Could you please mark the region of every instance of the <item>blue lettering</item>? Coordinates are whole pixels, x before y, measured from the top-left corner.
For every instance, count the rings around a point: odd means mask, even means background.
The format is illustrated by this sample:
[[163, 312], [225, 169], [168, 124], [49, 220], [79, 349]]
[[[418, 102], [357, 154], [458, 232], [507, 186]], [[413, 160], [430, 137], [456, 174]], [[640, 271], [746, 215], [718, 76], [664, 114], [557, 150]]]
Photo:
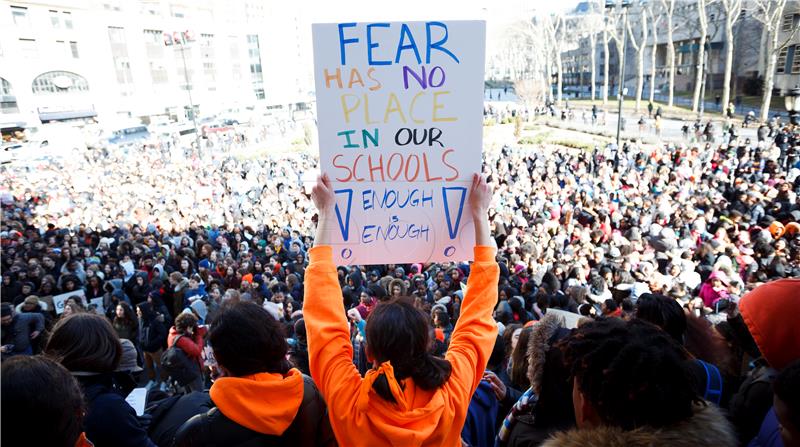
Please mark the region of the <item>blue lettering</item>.
[[[368, 65], [391, 65], [391, 60], [373, 60], [373, 49], [377, 48], [380, 45], [377, 43], [373, 43], [372, 38], [372, 28], [389, 28], [391, 24], [387, 23], [372, 23], [367, 25], [366, 30], [366, 35], [368, 51]], [[446, 41], [446, 34], [445, 39]]]
[[344, 34], [344, 28], [356, 27], [357, 23], [339, 23], [338, 26], [340, 49], [340, 55], [341, 65], [346, 65], [345, 44], [357, 43], [360, 40], [357, 38], [351, 38], [345, 39]]
[[[431, 56], [431, 49], [436, 49], [450, 56], [456, 63], [460, 63], [459, 59], [449, 50], [442, 45], [448, 40], [448, 31], [447, 27], [444, 23], [436, 21], [437, 22], [426, 22], [426, 35], [428, 44], [426, 48], [426, 64], [430, 64]], [[432, 42], [431, 31], [434, 26], [438, 27], [444, 30], [444, 34], [442, 38], [436, 42]]]
[[[403, 23], [401, 27], [401, 31], [399, 41], [399, 43], [396, 54], [395, 63], [399, 63], [400, 61], [401, 55], [404, 50], [413, 50], [415, 56], [418, 64], [420, 64], [421, 60], [419, 52], [416, 44], [412, 34], [407, 24]], [[404, 45], [404, 39], [407, 35], [409, 43]]]
[[362, 191], [362, 204], [363, 210], [369, 210], [374, 208], [374, 192], [370, 188], [366, 190]]

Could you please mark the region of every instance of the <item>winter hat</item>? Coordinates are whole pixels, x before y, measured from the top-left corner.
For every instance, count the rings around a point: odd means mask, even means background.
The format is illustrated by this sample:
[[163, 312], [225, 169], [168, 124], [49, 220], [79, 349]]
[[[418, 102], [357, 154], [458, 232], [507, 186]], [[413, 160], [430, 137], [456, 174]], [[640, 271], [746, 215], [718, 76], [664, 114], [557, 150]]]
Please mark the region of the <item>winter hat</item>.
[[116, 370], [118, 372], [129, 372], [131, 373], [140, 372], [144, 369], [138, 366], [137, 361], [138, 356], [137, 351], [133, 343], [127, 339], [120, 339], [120, 343], [122, 347], [122, 352], [119, 364]]
[[191, 302], [190, 306], [199, 317], [203, 320], [205, 320], [208, 312], [206, 304], [200, 299]]
[[207, 269], [207, 270], [211, 268], [211, 264], [210, 263], [207, 259], [204, 259], [198, 262], [198, 268], [202, 268]]

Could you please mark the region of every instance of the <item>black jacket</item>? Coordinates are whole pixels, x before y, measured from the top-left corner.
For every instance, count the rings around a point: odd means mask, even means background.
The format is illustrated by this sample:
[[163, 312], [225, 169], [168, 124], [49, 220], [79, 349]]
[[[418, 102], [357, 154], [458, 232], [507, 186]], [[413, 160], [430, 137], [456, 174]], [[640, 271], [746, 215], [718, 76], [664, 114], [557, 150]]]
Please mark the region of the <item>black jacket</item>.
[[143, 351], [153, 353], [162, 348], [166, 341], [167, 337], [167, 330], [164, 325], [155, 319], [145, 322], [140, 319], [139, 343]]
[[76, 376], [81, 385], [88, 405], [88, 410], [84, 420], [84, 427], [87, 438], [97, 447], [107, 446], [112, 447], [155, 447], [138, 418], [134, 410], [120, 393], [114, 390], [112, 377], [109, 373], [93, 376]]
[[302, 402], [293, 422], [281, 436], [263, 434], [242, 426], [223, 415], [217, 408], [191, 418], [177, 431], [173, 446], [178, 447], [240, 447], [285, 446], [299, 447], [306, 446], [337, 446], [329, 421], [326, 404], [310, 377], [304, 375], [304, 393]]

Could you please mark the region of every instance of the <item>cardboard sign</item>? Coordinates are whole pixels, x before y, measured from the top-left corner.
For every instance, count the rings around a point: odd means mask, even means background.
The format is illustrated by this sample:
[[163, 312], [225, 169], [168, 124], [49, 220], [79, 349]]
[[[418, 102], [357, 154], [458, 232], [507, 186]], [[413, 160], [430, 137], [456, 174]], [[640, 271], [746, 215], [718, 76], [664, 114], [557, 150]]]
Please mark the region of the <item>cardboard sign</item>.
[[336, 197], [336, 230], [333, 240], [335, 261], [340, 264], [374, 264], [472, 260], [474, 233], [468, 197], [472, 176], [481, 170], [483, 93], [485, 46], [485, 21], [429, 21], [425, 22], [340, 23], [312, 25], [321, 170], [330, 177]]
[[580, 320], [581, 316], [580, 314], [574, 313], [553, 308], [548, 308], [546, 313], [553, 313], [564, 317], [565, 321], [565, 327], [569, 329], [577, 328]]
[[59, 315], [63, 313], [65, 305], [67, 300], [72, 297], [78, 297], [86, 307], [85, 293], [83, 289], [79, 289], [75, 291], [53, 296], [53, 301], [55, 308], [57, 314]]

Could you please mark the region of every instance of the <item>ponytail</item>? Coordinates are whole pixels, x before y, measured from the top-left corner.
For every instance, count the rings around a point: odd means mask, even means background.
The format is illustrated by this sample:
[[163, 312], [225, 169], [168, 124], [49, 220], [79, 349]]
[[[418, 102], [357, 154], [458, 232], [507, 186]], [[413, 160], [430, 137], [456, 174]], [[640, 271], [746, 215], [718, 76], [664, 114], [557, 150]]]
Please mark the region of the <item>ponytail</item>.
[[[421, 356], [414, 359], [411, 365], [403, 365], [407, 368], [395, 368], [395, 377], [402, 389], [404, 385], [399, 381], [410, 376], [417, 387], [427, 390], [434, 390], [444, 385], [449, 378], [452, 372], [452, 366], [449, 361], [435, 356], [429, 353], [425, 353]], [[397, 403], [392, 393], [387, 379], [384, 374], [380, 374], [373, 383], [372, 387], [381, 398], [393, 403]]]

